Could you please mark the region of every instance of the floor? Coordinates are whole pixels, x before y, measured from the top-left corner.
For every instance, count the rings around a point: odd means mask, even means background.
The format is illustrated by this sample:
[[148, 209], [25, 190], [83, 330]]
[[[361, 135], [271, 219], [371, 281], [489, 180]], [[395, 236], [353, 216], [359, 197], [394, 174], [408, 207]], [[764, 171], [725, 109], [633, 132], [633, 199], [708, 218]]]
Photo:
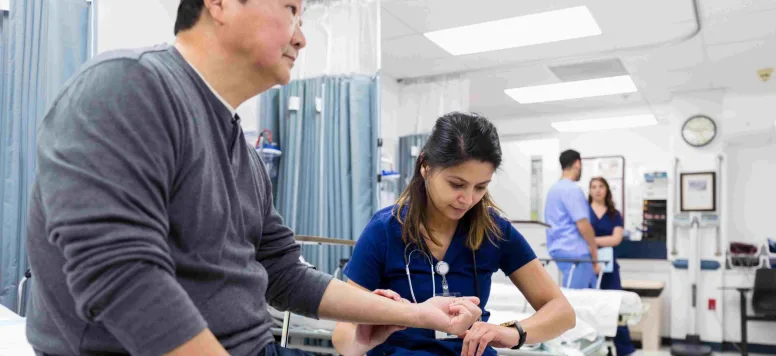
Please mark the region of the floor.
[[[647, 351], [637, 350], [632, 356], [670, 356], [670, 348], [665, 347], [658, 351]], [[732, 351], [727, 351], [723, 353], [714, 352], [713, 355], [740, 355], [740, 353]], [[749, 355], [751, 356], [755, 356], [766, 355], [764, 354], [756, 354], [750, 352]]]

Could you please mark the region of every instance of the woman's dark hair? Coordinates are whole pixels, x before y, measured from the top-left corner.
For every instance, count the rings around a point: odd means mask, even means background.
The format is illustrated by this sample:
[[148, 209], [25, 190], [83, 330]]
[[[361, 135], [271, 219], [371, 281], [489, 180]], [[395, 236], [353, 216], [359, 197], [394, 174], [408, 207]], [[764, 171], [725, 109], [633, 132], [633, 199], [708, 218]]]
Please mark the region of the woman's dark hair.
[[[428, 198], [424, 179], [421, 173], [421, 167], [426, 167], [426, 170], [451, 168], [471, 160], [491, 163], [495, 169], [499, 169], [502, 159], [498, 133], [494, 125], [485, 118], [476, 114], [456, 112], [452, 112], [437, 119], [434, 127], [416, 161], [413, 177], [399, 199], [393, 213], [402, 225], [402, 239], [405, 244], [413, 244], [424, 246], [420, 227], [424, 226], [432, 243], [439, 245], [428, 230], [426, 206], [431, 203]], [[493, 244], [495, 239], [502, 239], [502, 234], [491, 214], [491, 210], [499, 211], [487, 192], [480, 201], [465, 214], [461, 221], [468, 223], [469, 231], [466, 246], [473, 250], [477, 250], [487, 236]], [[403, 218], [401, 213], [406, 208], [406, 214]]]
[[[595, 177], [591, 179], [589, 187], [592, 187], [592, 184], [597, 181], [601, 183], [606, 189], [605, 199], [604, 199], [607, 209], [606, 214], [611, 218], [615, 217], [617, 211], [614, 204], [612, 195], [610, 187], [608, 183], [605, 178], [601, 177]], [[590, 203], [592, 203], [593, 199], [591, 194], [589, 194], [588, 201]]]

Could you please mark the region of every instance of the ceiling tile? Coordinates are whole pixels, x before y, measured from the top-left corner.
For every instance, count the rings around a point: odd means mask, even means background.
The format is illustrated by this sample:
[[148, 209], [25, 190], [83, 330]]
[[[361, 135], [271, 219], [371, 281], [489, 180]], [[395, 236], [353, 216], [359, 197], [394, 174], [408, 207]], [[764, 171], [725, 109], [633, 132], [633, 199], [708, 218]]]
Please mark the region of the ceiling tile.
[[701, 3], [701, 13], [704, 18], [717, 17], [722, 16], [722, 17], [745, 13], [776, 9], [776, 0], [704, 0], [699, 2]]
[[509, 65], [519, 66], [532, 65], [549, 61], [556, 61], [560, 58], [566, 58], [600, 52], [610, 48], [602, 36], [588, 38], [516, 48], [507, 49], [498, 51], [474, 54], [459, 57], [468, 66], [472, 68], [484, 68]]
[[764, 84], [759, 78], [756, 72], [759, 68], [770, 67], [776, 67], [776, 35], [760, 40], [722, 45], [708, 46], [708, 53], [711, 60], [709, 64], [712, 82], [716, 86], [727, 88], [734, 92], [748, 93], [769, 91], [776, 92], [776, 81], [772, 79]]
[[387, 11], [383, 10], [380, 14], [381, 26], [381, 36], [383, 40], [396, 38], [399, 37], [414, 34], [414, 31], [406, 25], [400, 21], [394, 16]]
[[462, 71], [467, 69], [463, 64], [453, 58], [422, 59], [410, 58], [396, 58], [383, 56], [382, 61], [382, 65], [383, 69], [396, 79], [409, 79], [414, 77], [431, 76], [443, 73]]
[[706, 44], [710, 45], [754, 40], [767, 36], [776, 35], [776, 27], [774, 24], [774, 18], [776, 18], [776, 10], [764, 11], [739, 15], [724, 16], [712, 18], [705, 22], [703, 34]]
[[698, 36], [688, 41], [678, 45], [648, 50], [635, 54], [629, 54], [622, 57], [622, 60], [628, 70], [632, 73], [637, 73], [642, 70], [658, 69], [661, 70], [675, 70], [683, 68], [693, 67], [702, 64], [706, 59], [702, 37]]
[[424, 60], [444, 58], [455, 58], [424, 36], [420, 35], [411, 35], [389, 40], [382, 41], [382, 50], [383, 58], [410, 59]]
[[707, 51], [709, 59], [712, 63], [731, 60], [736, 62], [736, 64], [746, 64], [758, 66], [776, 66], [776, 35], [756, 40], [708, 46]]
[[479, 23], [513, 17], [561, 9], [581, 5], [579, 0], [534, 1], [496, 0], [409, 0], [407, 1], [383, 1], [381, 6], [396, 16], [400, 20], [419, 32], [425, 32]]
[[619, 1], [595, 1], [585, 2], [604, 33], [611, 31], [643, 31], [647, 28], [653, 29], [657, 25], [694, 21], [693, 0], [621, 0]]

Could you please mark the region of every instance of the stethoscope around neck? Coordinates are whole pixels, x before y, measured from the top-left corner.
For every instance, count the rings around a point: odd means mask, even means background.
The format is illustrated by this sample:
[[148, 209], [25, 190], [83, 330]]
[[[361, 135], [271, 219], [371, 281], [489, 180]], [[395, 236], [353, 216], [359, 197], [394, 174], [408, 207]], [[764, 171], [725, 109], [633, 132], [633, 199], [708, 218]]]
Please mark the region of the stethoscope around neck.
[[[408, 280], [410, 292], [414, 303], [417, 303], [412, 284], [409, 264], [413, 253], [418, 252], [424, 256], [429, 263], [432, 279], [432, 297], [436, 296], [435, 279], [435, 275], [438, 274], [442, 277], [442, 284], [443, 296], [450, 296], [449, 287], [445, 276], [450, 272], [450, 267], [448, 263], [444, 261], [438, 261], [434, 267], [432, 258], [425, 252], [418, 248], [413, 249], [408, 256], [407, 251], [411, 244], [407, 244], [404, 250], [405, 270]], [[475, 252], [472, 249], [473, 266], [475, 281], [475, 292], [477, 297], [479, 298], [479, 285]]]

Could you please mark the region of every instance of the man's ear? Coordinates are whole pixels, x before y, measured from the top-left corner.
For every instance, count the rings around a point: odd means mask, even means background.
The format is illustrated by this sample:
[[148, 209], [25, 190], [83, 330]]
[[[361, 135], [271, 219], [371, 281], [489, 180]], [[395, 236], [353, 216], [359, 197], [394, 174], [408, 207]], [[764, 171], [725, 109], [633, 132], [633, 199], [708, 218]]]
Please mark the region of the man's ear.
[[214, 21], [219, 24], [223, 24], [224, 12], [223, 3], [225, 2], [222, 0], [204, 0], [204, 5], [203, 12], [207, 12]]

